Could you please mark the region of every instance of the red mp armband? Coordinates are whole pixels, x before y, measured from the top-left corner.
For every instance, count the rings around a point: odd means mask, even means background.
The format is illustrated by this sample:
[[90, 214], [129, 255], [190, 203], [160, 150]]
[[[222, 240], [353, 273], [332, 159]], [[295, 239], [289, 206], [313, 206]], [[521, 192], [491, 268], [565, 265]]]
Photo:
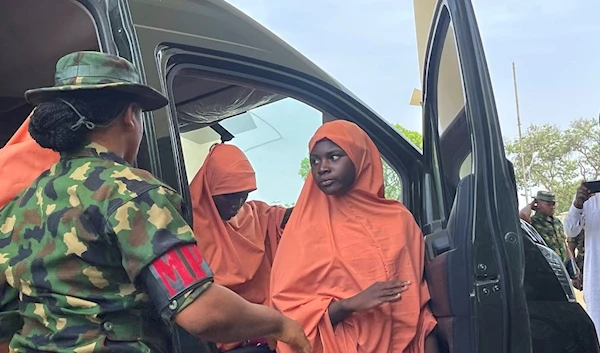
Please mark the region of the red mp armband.
[[159, 258], [155, 259], [142, 273], [142, 279], [149, 293], [151, 299], [163, 317], [171, 317], [175, 312], [166, 313], [165, 310], [173, 311], [175, 309], [171, 303], [187, 292], [205, 284], [213, 279], [212, 272], [195, 244], [188, 244], [173, 248]]

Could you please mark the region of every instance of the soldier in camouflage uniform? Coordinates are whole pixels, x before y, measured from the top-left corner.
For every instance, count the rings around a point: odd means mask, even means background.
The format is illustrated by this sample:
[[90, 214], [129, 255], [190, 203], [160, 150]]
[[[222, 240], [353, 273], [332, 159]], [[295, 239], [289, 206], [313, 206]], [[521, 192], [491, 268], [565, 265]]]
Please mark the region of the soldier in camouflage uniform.
[[170, 342], [166, 328], [174, 322], [199, 338], [217, 341], [236, 341], [265, 336], [291, 344], [299, 352], [310, 352], [309, 344], [299, 324], [264, 306], [251, 304], [224, 288], [212, 283], [212, 275], [196, 245], [193, 232], [181, 216], [182, 199], [177, 193], [144, 170], [133, 168], [130, 164], [136, 156], [142, 136], [142, 111], [154, 110], [167, 105], [167, 99], [152, 88], [142, 85], [134, 66], [124, 59], [96, 52], [78, 52], [63, 57], [57, 64], [54, 87], [26, 91], [26, 99], [37, 108], [31, 118], [30, 133], [41, 146], [61, 153], [61, 159], [0, 211], [0, 342], [9, 341], [12, 352], [168, 352]]
[[[554, 216], [556, 200], [553, 193], [546, 191], [539, 191], [532, 202], [520, 211], [520, 216], [534, 227], [543, 238], [547, 245], [552, 249], [565, 261], [571, 257], [566, 246], [566, 238], [562, 222]], [[531, 216], [532, 209], [536, 213]]]

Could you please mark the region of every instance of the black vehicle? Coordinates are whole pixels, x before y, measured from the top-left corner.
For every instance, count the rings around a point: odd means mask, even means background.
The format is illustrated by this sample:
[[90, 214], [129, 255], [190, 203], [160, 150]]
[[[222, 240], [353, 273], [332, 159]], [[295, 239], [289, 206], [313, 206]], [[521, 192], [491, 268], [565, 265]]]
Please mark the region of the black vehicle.
[[[331, 119], [348, 119], [360, 125], [378, 146], [389, 171], [401, 186], [398, 197], [411, 211], [424, 232], [426, 245], [426, 273], [432, 297], [431, 306], [439, 322], [438, 332], [445, 352], [460, 353], [599, 352], [592, 320], [573, 299], [567, 276], [555, 267], [551, 256], [527, 236], [523, 236], [517, 213], [514, 183], [510, 182], [497, 112], [483, 48], [470, 0], [439, 0], [435, 5], [422, 62], [423, 76], [423, 148], [422, 152], [339, 83], [269, 31], [223, 0], [7, 0], [0, 2], [0, 40], [3, 50], [0, 61], [0, 144], [4, 144], [32, 109], [21, 98], [27, 88], [51, 85], [55, 61], [64, 54], [78, 50], [98, 50], [119, 55], [132, 61], [142, 72], [148, 84], [170, 96], [170, 106], [145, 116], [145, 134], [137, 162], [139, 167], [147, 169], [180, 192], [190, 203], [188, 186], [213, 142], [230, 141], [245, 150], [257, 170], [260, 197], [273, 203], [276, 192], [288, 192], [290, 201], [299, 191], [298, 163], [278, 170], [262, 170], [257, 156], [271, 160], [299, 162], [306, 154], [306, 142], [319, 125]], [[214, 346], [178, 338], [175, 351], [214, 352]], [[270, 173], [272, 177], [267, 183], [260, 179]], [[185, 214], [191, 224], [191, 206]]]

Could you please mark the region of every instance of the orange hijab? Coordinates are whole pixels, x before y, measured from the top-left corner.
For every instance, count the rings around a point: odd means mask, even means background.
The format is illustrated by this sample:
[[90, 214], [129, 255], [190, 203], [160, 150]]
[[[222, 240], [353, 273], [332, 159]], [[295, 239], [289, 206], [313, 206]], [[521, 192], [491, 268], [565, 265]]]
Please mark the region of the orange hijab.
[[215, 276], [215, 282], [231, 289], [250, 302], [269, 305], [269, 280], [271, 267], [276, 248], [282, 231], [280, 227], [286, 209], [278, 206], [270, 206], [263, 202], [253, 201], [245, 203], [235, 217], [226, 222], [221, 219], [211, 196], [256, 190], [255, 172], [244, 153], [234, 145], [216, 144], [210, 151], [203, 165], [191, 183], [190, 188], [192, 198], [194, 218], [194, 232], [200, 249], [210, 266]]
[[[273, 305], [284, 314], [301, 323], [314, 348], [314, 353], [424, 353], [424, 339], [435, 328], [436, 322], [428, 307], [429, 293], [424, 277], [424, 242], [422, 234], [410, 212], [400, 202], [384, 199], [383, 169], [380, 155], [372, 140], [355, 124], [339, 120], [324, 124], [317, 131], [309, 143], [309, 151], [322, 139], [329, 139], [345, 151], [356, 167], [356, 178], [351, 190], [343, 196], [328, 196], [320, 191], [309, 174], [280, 243], [272, 269], [271, 287]], [[394, 279], [412, 282], [400, 301], [384, 304], [367, 312], [353, 313], [333, 328], [329, 319], [328, 308], [332, 302], [354, 296], [376, 282]], [[278, 353], [293, 352], [281, 343], [278, 347]]]
[[0, 209], [8, 203], [21, 191], [27, 187], [43, 172], [59, 161], [60, 155], [56, 152], [42, 147], [38, 145], [28, 132], [28, 128], [31, 116], [35, 110], [35, 108], [20, 127], [3, 148], [0, 149]]

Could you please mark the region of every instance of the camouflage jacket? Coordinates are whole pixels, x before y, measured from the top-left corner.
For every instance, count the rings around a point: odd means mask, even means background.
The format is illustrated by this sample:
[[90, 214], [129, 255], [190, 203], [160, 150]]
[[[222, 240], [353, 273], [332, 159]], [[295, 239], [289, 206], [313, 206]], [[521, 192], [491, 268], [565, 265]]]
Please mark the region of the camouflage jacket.
[[[142, 269], [175, 245], [195, 243], [193, 232], [181, 215], [182, 198], [146, 171], [133, 168], [122, 159], [99, 145], [91, 144], [78, 153], [66, 155], [0, 211], [0, 340], [11, 340], [11, 351], [19, 352], [168, 352], [170, 342], [165, 322], [156, 317], [148, 296], [136, 280]], [[177, 313], [201, 293], [197, 288], [179, 299]]]
[[531, 218], [531, 225], [540, 233], [547, 245], [559, 255], [564, 262], [568, 259], [568, 254], [566, 246], [566, 236], [564, 232], [564, 228], [562, 223], [558, 218], [551, 216], [546, 217], [537, 211]]

